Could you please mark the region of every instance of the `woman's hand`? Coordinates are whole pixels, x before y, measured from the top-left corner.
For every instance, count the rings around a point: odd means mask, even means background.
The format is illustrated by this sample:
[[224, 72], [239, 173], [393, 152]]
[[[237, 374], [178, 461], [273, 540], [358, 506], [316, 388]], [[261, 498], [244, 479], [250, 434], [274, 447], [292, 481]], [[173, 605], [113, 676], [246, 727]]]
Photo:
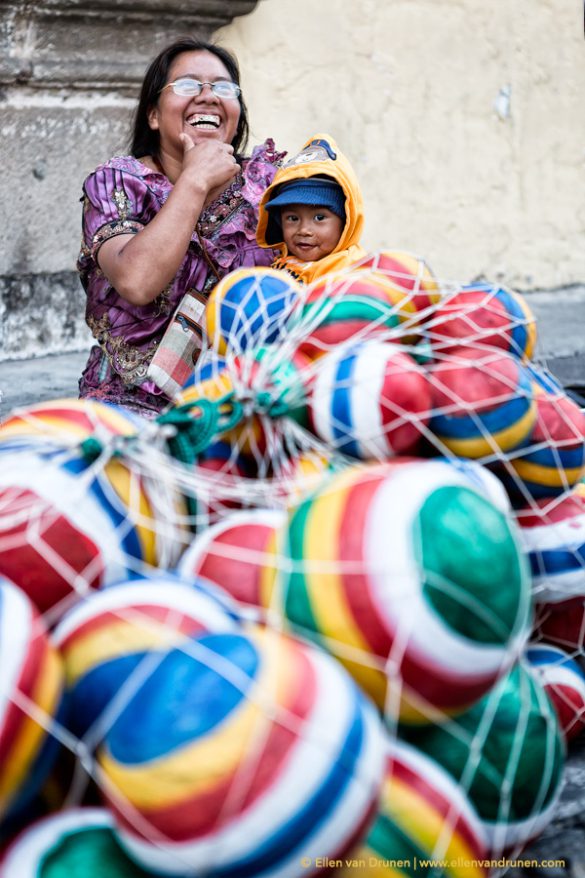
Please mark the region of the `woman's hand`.
[[214, 139], [204, 140], [195, 145], [187, 133], [181, 133], [180, 138], [183, 145], [183, 165], [177, 184], [185, 182], [194, 186], [199, 191], [204, 193], [205, 202], [212, 200], [215, 194], [221, 192], [238, 173], [241, 169], [234, 155], [234, 151], [231, 145]]

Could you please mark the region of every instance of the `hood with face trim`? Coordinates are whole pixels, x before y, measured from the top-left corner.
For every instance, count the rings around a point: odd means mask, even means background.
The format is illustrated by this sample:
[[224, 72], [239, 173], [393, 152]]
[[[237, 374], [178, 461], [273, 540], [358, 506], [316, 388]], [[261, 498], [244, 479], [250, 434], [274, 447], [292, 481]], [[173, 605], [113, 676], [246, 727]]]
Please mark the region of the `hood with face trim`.
[[[355, 173], [348, 160], [339, 149], [334, 139], [329, 134], [314, 134], [303, 146], [300, 152], [286, 162], [276, 174], [272, 183], [264, 193], [259, 206], [259, 218], [257, 230], [257, 241], [260, 246], [278, 249], [282, 253], [272, 266], [287, 270], [298, 279], [307, 283], [332, 271], [339, 271], [363, 257], [366, 252], [359, 243], [364, 223], [362, 194]], [[312, 262], [304, 262], [290, 255], [283, 240], [277, 240], [281, 229], [265, 206], [276, 194], [277, 189], [285, 183], [314, 176], [326, 176], [334, 179], [341, 187], [345, 196], [345, 224], [339, 241], [332, 253], [320, 260]]]

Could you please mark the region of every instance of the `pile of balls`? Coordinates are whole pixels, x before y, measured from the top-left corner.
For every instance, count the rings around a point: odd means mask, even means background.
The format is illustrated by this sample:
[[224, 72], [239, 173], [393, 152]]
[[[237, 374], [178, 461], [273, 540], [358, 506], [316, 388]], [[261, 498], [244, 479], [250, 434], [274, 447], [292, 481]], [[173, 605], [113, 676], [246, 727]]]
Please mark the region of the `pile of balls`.
[[239, 269], [218, 282], [206, 306], [207, 343], [191, 377], [155, 423], [98, 401], [57, 400], [12, 413], [0, 432], [0, 878], [198, 876], [213, 878], [414, 875], [428, 859], [440, 862], [433, 875], [489, 876], [501, 855], [515, 856], [551, 822], [560, 794], [567, 745], [585, 726], [585, 414], [534, 359], [537, 326], [523, 297], [494, 284], [441, 284], [421, 258], [386, 250], [306, 288], [274, 269]]

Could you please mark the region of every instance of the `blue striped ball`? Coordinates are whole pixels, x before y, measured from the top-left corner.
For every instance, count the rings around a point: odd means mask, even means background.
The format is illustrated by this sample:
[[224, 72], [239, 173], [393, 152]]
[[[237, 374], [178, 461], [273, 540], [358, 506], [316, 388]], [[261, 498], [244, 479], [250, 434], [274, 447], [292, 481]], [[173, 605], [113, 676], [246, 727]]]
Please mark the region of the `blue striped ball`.
[[225, 276], [214, 288], [207, 303], [205, 315], [207, 337], [212, 348], [221, 354], [228, 352], [239, 353], [254, 346], [274, 342], [283, 332], [284, 325], [299, 297], [299, 287], [288, 273], [267, 268], [258, 267], [238, 269]]
[[429, 373], [432, 389], [433, 412], [429, 427], [441, 446], [460, 457], [479, 459], [501, 459], [502, 454], [518, 447], [526, 440], [536, 420], [536, 409], [530, 373], [517, 359], [503, 351], [482, 351], [472, 348], [459, 348], [429, 366]]
[[372, 338], [363, 342], [339, 349], [320, 358], [310, 392], [309, 413], [314, 432], [335, 449], [361, 460], [373, 459], [384, 460], [397, 454], [413, 452], [429, 419], [431, 404], [430, 385], [424, 372], [408, 354], [395, 345]]

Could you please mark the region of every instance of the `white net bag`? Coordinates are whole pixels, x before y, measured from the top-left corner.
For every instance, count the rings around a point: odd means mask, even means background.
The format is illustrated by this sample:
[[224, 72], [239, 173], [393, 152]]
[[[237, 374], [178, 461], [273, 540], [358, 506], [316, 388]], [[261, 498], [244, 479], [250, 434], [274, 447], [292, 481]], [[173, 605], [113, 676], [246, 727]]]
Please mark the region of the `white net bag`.
[[[421, 258], [387, 250], [304, 289], [272, 270], [239, 270], [218, 284], [206, 308], [208, 342], [190, 380], [155, 423], [94, 402], [58, 401], [13, 414], [0, 440], [0, 572], [4, 577], [0, 621], [19, 659], [3, 680], [4, 724], [23, 736], [14, 769], [4, 775], [4, 840], [24, 829], [5, 857], [4, 876], [26, 855], [40, 862], [50, 843], [56, 863], [75, 847], [82, 871], [104, 850], [113, 875], [222, 875], [392, 874], [483, 875], [497, 872], [550, 822], [561, 788], [565, 740], [581, 731], [585, 691], [581, 660], [583, 641], [582, 489], [585, 425], [583, 413], [534, 357], [536, 325], [522, 297], [497, 285], [440, 282]], [[51, 669], [21, 670], [41, 642]], [[25, 625], [11, 627], [3, 605], [19, 600]], [[45, 834], [27, 829], [34, 815], [49, 810]]]

